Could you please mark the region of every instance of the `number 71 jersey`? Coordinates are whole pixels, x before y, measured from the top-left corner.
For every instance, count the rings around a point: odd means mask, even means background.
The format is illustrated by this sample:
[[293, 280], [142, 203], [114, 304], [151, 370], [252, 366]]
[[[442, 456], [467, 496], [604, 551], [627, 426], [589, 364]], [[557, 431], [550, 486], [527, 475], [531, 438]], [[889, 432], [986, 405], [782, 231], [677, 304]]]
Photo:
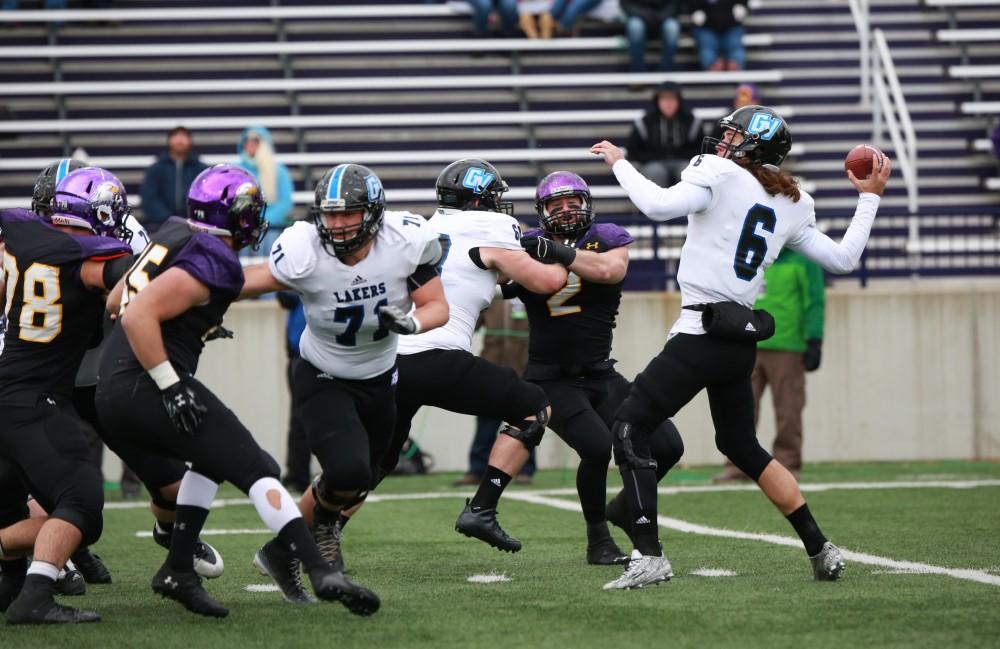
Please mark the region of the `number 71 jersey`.
[[316, 226], [310, 222], [299, 222], [286, 229], [275, 242], [269, 258], [269, 268], [275, 279], [301, 294], [307, 324], [300, 340], [300, 351], [303, 358], [332, 377], [354, 380], [372, 378], [390, 370], [395, 364], [398, 335], [381, 326], [378, 315], [379, 307], [390, 305], [407, 312], [412, 308], [408, 279], [421, 263], [427, 249], [438, 237], [421, 215], [387, 211], [367, 256], [356, 265], [347, 265], [323, 249]]
[[[713, 155], [696, 156], [682, 174], [682, 180], [712, 190], [712, 199], [708, 208], [689, 215], [686, 240], [683, 246], [677, 279], [681, 289], [683, 305], [731, 301], [752, 307], [762, 287], [764, 270], [774, 262], [786, 242], [793, 241], [808, 227], [815, 227], [814, 201], [804, 190], [796, 203], [784, 195], [770, 196], [750, 173], [730, 160]], [[688, 311], [699, 323], [701, 314]]]

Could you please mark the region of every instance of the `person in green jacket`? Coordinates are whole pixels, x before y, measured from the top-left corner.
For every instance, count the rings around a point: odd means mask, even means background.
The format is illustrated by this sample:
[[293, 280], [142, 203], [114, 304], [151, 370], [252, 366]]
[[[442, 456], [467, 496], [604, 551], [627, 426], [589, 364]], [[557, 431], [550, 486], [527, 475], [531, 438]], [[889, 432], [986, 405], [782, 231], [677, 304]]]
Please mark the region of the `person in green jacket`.
[[[759, 343], [752, 381], [757, 416], [764, 389], [770, 384], [776, 419], [776, 435], [772, 455], [797, 477], [802, 465], [802, 414], [805, 404], [805, 374], [819, 368], [821, 357], [825, 308], [824, 276], [821, 267], [788, 248], [782, 250], [774, 264], [765, 271], [765, 287], [753, 308], [766, 310], [773, 315], [776, 327], [774, 337]], [[728, 462], [723, 472], [713, 478], [713, 483], [749, 479]]]

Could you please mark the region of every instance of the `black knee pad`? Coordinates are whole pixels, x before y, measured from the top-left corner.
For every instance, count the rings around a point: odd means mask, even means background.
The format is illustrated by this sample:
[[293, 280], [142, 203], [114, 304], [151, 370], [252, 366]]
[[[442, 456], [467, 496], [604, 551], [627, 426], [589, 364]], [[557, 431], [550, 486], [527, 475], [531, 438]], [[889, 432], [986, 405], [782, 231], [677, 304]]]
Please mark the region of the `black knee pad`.
[[773, 458], [766, 450], [761, 447], [755, 436], [744, 440], [730, 440], [722, 439], [717, 436], [716, 441], [717, 447], [736, 467], [753, 480], [757, 481], [763, 471]]
[[632, 470], [650, 468], [656, 470], [657, 462], [651, 457], [649, 448], [648, 437], [632, 424], [625, 421], [616, 421], [612, 428], [613, 440], [613, 452], [615, 461], [622, 472]]
[[676, 427], [671, 420], [666, 420], [656, 429], [650, 439], [650, 449], [652, 457], [657, 461], [658, 465], [664, 472], [679, 462], [684, 452], [684, 444]]
[[175, 501], [169, 501], [163, 496], [159, 488], [151, 488], [148, 484], [146, 486], [151, 495], [151, 500], [158, 508], [169, 511], [175, 511], [177, 506]]
[[103, 531], [103, 518], [102, 513], [104, 504], [103, 481], [97, 468], [89, 464], [80, 466], [68, 479], [68, 486], [63, 490], [53, 511], [49, 512], [50, 517], [63, 520], [77, 527], [82, 535], [81, 546], [92, 545], [98, 541]]
[[547, 403], [537, 412], [535, 420], [527, 419], [515, 422], [507, 423], [500, 429], [499, 433], [505, 434], [518, 440], [529, 450], [533, 449], [539, 445], [543, 437], [549, 419], [547, 411]]
[[348, 490], [331, 488], [329, 481], [326, 480], [324, 472], [315, 478], [311, 487], [318, 506], [321, 501], [327, 503], [340, 510], [346, 510], [362, 502], [367, 498], [368, 490], [358, 490], [353, 495], [345, 496], [336, 492], [340, 491], [343, 492]]

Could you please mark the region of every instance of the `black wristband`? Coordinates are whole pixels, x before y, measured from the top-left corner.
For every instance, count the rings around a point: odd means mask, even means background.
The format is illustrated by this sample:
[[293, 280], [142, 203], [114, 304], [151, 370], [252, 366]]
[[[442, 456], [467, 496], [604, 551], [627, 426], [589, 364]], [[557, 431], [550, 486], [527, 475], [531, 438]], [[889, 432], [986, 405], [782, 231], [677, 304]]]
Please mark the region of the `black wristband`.
[[554, 241], [551, 245], [552, 245], [551, 257], [558, 263], [566, 267], [570, 266], [575, 260], [578, 251], [574, 248]]

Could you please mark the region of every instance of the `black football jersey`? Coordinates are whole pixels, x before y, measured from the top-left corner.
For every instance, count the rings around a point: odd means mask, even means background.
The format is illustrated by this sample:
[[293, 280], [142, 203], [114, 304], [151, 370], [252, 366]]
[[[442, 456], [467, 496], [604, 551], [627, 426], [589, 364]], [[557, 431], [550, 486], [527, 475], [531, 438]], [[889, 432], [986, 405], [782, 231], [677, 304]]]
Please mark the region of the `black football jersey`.
[[104, 293], [86, 288], [80, 277], [80, 269], [86, 260], [108, 260], [131, 254], [131, 249], [120, 241], [109, 237], [71, 235], [56, 229], [27, 209], [0, 210], [0, 222], [6, 241], [3, 268], [6, 289], [5, 312], [8, 320], [0, 363], [0, 403], [34, 406], [42, 395], [67, 396], [71, 393], [76, 373], [85, 351], [91, 344], [95, 330], [100, 327], [105, 305]]
[[[525, 304], [530, 326], [529, 341], [529, 365], [556, 365], [564, 367], [595, 367], [607, 362], [611, 355], [612, 334], [620, 302], [623, 282], [615, 284], [604, 284], [589, 282], [570, 272], [565, 286], [552, 295], [538, 295], [520, 287], [517, 295]], [[622, 227], [607, 223], [599, 223], [591, 226], [586, 233], [572, 244], [575, 248], [599, 253], [630, 244], [634, 240]], [[530, 230], [523, 236], [548, 236], [539, 230]]]
[[[222, 324], [224, 314], [242, 289], [244, 277], [237, 253], [217, 236], [194, 230], [187, 220], [172, 216], [153, 236], [150, 242], [124, 277], [125, 285], [122, 297], [122, 312], [127, 311], [130, 300], [155, 278], [170, 268], [180, 268], [209, 288], [211, 297], [207, 303], [192, 308], [175, 318], [161, 323], [162, 336], [168, 357], [178, 373], [195, 374], [206, 335]], [[101, 379], [123, 372], [143, 371], [121, 327], [115, 327], [99, 366], [99, 375]]]

